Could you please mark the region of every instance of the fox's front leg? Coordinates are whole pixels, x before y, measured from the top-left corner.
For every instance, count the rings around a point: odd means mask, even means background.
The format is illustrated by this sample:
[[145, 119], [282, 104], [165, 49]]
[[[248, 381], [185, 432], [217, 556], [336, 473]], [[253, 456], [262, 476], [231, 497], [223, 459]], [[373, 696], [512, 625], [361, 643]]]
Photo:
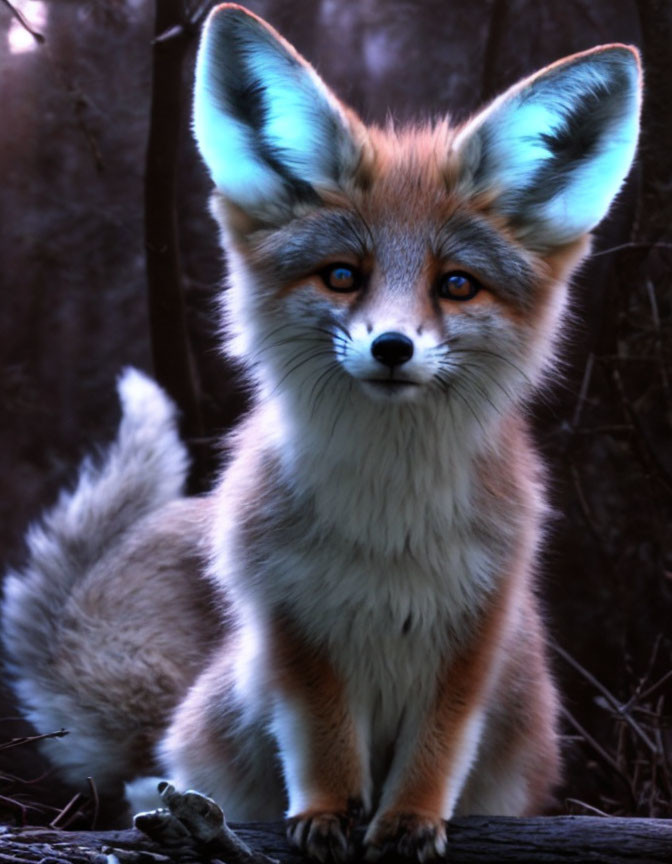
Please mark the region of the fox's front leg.
[[388, 851], [421, 861], [445, 855], [446, 849], [445, 820], [450, 819], [478, 751], [485, 720], [485, 694], [493, 673], [493, 664], [503, 616], [501, 606], [487, 613], [462, 649], [441, 664], [436, 677], [433, 697], [424, 711], [409, 712], [400, 731], [392, 764], [384, 786], [378, 810], [365, 835], [366, 858], [373, 861]]
[[348, 703], [344, 684], [324, 651], [299, 635], [295, 627], [283, 618], [274, 623], [271, 658], [274, 670], [273, 683], [275, 694], [273, 730], [278, 742], [289, 799], [287, 833], [290, 844], [320, 861], [343, 861], [347, 857], [349, 832], [369, 806], [370, 782], [363, 753], [364, 745]]
[[445, 820], [452, 816], [454, 808], [476, 754], [480, 738], [483, 714], [478, 708], [468, 712], [457, 708], [440, 718], [437, 711], [426, 719], [413, 741], [403, 734], [397, 744], [397, 751], [390, 776], [386, 784], [379, 809], [365, 836], [366, 859], [374, 861], [387, 852], [422, 861], [446, 854], [446, 839]]

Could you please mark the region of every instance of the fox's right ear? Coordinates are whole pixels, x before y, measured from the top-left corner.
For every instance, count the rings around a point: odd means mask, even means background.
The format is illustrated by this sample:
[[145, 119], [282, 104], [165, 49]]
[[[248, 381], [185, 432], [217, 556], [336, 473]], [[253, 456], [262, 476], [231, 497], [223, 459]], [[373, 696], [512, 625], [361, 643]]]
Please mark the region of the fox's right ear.
[[208, 17], [200, 44], [196, 67], [194, 110], [194, 131], [201, 153], [208, 166], [217, 189], [224, 197], [254, 217], [271, 220], [283, 216], [296, 201], [314, 199], [320, 190], [333, 188], [357, 167], [364, 130], [358, 120], [343, 108], [312, 68], [271, 26], [236, 4], [224, 4], [215, 8]]

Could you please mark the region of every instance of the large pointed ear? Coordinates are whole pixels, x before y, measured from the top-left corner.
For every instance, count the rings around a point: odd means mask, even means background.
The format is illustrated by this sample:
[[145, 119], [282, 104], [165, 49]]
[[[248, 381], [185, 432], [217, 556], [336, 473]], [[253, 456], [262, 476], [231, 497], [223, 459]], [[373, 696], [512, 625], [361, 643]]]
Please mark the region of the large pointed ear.
[[572, 241], [591, 230], [601, 221], [629, 171], [637, 144], [641, 96], [641, 70], [637, 50], [626, 45], [608, 45], [577, 54], [551, 65], [505, 92], [461, 130], [453, 145], [459, 156], [461, 180], [476, 192], [492, 193], [492, 208], [506, 217], [520, 240], [533, 249], [546, 250]]
[[316, 190], [336, 187], [345, 173], [356, 168], [363, 126], [338, 101], [307, 62], [271, 26], [236, 4], [224, 4], [215, 8], [208, 17], [200, 44], [196, 67], [194, 110], [194, 129], [198, 145], [218, 190], [223, 196], [251, 214], [263, 218], [280, 213], [297, 200], [315, 198]]

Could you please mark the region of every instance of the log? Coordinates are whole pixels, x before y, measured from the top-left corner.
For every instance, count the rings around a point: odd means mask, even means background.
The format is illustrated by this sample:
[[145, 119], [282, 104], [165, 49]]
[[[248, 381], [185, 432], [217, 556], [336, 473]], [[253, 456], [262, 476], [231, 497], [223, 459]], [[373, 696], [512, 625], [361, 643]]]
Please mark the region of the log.
[[[672, 820], [575, 816], [524, 818], [472, 817], [452, 820], [448, 825], [449, 861], [453, 864], [478, 864], [489, 862], [525, 864], [558, 864], [562, 862], [603, 862], [609, 864], [658, 862], [668, 864], [672, 861]], [[112, 850], [120, 864], [168, 864], [175, 861], [219, 860], [203, 852], [197, 855], [185, 849], [165, 849], [137, 830], [81, 832], [34, 828], [7, 828], [0, 836], [0, 864], [104, 864], [115, 861], [107, 856]], [[248, 823], [230, 826], [252, 851], [275, 858], [281, 864], [299, 864], [303, 859], [287, 847], [283, 823]], [[361, 842], [364, 830], [360, 829], [355, 833], [355, 843]]]

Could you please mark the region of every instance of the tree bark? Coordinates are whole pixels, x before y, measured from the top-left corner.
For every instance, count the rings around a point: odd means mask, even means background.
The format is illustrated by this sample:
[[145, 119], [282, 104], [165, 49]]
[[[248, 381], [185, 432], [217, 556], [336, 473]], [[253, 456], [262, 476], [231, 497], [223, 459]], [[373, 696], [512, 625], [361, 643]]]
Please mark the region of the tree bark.
[[[448, 825], [449, 859], [452, 864], [479, 864], [486, 862], [526, 864], [558, 864], [569, 861], [598, 862], [608, 864], [661, 862], [667, 864], [672, 860], [672, 820], [559, 816], [522, 819], [498, 817], [472, 817], [453, 820]], [[105, 864], [105, 854], [113, 851], [121, 864], [168, 864], [173, 861], [209, 860], [207, 853], [194, 854], [193, 850], [169, 850], [153, 842], [137, 830], [98, 832], [73, 832], [31, 828], [27, 829], [9, 829], [0, 838], [0, 864]], [[231, 827], [251, 849], [277, 859], [280, 864], [297, 864], [305, 860], [286, 845], [284, 826], [280, 823], [247, 823]], [[360, 843], [363, 833], [359, 828], [354, 841]]]
[[155, 377], [177, 404], [182, 418], [181, 426], [193, 459], [191, 478], [192, 491], [199, 491], [202, 479], [202, 453], [198, 441], [204, 434], [193, 360], [189, 341], [180, 257], [176, 207], [176, 190], [179, 140], [182, 120], [183, 86], [183, 62], [193, 35], [188, 27], [183, 0], [156, 0], [155, 36], [153, 51], [150, 123], [146, 155], [145, 182], [145, 234], [152, 358]]

